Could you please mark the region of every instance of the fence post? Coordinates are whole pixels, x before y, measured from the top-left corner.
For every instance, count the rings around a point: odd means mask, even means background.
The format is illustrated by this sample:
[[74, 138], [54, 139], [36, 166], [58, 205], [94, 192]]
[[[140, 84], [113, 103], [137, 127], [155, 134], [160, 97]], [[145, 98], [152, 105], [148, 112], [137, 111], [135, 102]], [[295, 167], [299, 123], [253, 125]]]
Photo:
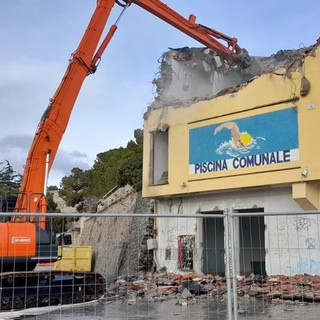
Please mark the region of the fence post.
[[233, 300], [233, 304], [234, 320], [238, 320], [238, 294], [237, 290], [236, 269], [236, 264], [235, 245], [236, 247], [235, 238], [235, 230], [234, 226], [235, 220], [233, 214], [232, 216], [233, 210], [231, 214], [232, 215], [228, 215], [230, 224], [230, 238], [231, 246], [230, 244], [231, 250], [231, 270], [230, 275], [232, 279]]
[[229, 218], [228, 209], [224, 209], [224, 224], [225, 252], [225, 273], [226, 277], [227, 293], [227, 312], [228, 320], [232, 320], [232, 294], [231, 275], [231, 254], [230, 245], [231, 241], [230, 240], [230, 225]]

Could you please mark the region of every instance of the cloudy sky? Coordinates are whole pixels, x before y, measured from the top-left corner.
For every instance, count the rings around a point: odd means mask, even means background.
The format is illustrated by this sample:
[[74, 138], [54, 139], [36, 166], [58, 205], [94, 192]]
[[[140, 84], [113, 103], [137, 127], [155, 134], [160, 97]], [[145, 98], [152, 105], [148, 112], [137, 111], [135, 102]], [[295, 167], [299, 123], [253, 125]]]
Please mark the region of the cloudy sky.
[[[86, 79], [77, 101], [49, 178], [49, 185], [59, 185], [62, 177], [69, 174], [72, 167], [91, 168], [98, 153], [123, 146], [133, 137], [133, 130], [143, 126], [143, 115], [154, 96], [152, 81], [158, 71], [159, 64], [158, 60], [169, 47], [202, 47], [197, 42], [135, 5], [131, 5], [120, 22], [119, 28], [106, 51], [96, 73]], [[1, 119], [0, 142], [0, 162], [7, 159], [16, 171], [23, 173], [23, 166], [39, 120], [61, 80], [71, 54], [76, 48], [96, 5], [96, 0], [0, 0], [0, 62], [0, 97]], [[293, 49], [314, 44], [320, 35], [320, 1], [310, 0], [301, 1], [293, 0], [246, 1], [230, 0], [166, 0], [165, 3], [185, 17], [192, 13], [197, 16], [197, 22], [237, 38], [240, 46], [246, 48], [252, 56], [268, 56], [282, 49]], [[106, 31], [119, 15], [121, 8], [115, 4]]]

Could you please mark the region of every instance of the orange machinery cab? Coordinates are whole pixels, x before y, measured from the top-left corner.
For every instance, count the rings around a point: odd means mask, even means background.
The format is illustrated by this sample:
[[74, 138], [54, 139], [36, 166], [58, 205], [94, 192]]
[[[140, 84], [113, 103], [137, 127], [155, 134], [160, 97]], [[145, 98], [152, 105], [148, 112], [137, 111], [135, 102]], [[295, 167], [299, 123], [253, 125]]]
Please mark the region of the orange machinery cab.
[[0, 224], [0, 266], [2, 271], [12, 271], [33, 270], [38, 262], [53, 262], [57, 260], [57, 245], [52, 243], [52, 239], [47, 231], [39, 227], [37, 224], [28, 222], [5, 222]]

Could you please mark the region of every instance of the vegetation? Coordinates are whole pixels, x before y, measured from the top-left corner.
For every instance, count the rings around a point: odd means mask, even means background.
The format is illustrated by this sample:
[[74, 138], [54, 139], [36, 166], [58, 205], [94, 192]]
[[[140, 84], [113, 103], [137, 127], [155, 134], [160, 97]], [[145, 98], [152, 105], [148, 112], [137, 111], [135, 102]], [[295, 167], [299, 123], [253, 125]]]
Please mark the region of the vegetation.
[[[69, 217], [64, 217], [60, 218], [55, 218], [49, 219], [50, 223], [51, 223], [52, 231], [55, 233], [59, 233], [67, 231], [72, 225], [74, 219]], [[48, 188], [47, 197], [47, 204], [48, 202], [47, 212], [54, 213], [61, 213], [61, 211], [58, 207], [57, 203], [54, 202], [53, 195], [53, 191], [55, 191], [59, 189], [56, 187], [50, 187]]]
[[5, 161], [0, 162], [0, 195], [17, 195], [19, 192], [19, 190], [22, 178], [22, 175], [15, 171], [13, 169], [11, 165], [8, 160], [3, 160]]
[[66, 176], [62, 178], [59, 194], [66, 202], [67, 206], [75, 206], [78, 212], [92, 211], [90, 199], [95, 199], [100, 198], [112, 189], [117, 186], [121, 187], [129, 184], [138, 192], [142, 189], [142, 162], [143, 140], [143, 130], [137, 128], [134, 132], [135, 141], [132, 140], [128, 142], [126, 147], [115, 148], [98, 154], [92, 168], [88, 170], [83, 170], [79, 168], [72, 168], [70, 176]]

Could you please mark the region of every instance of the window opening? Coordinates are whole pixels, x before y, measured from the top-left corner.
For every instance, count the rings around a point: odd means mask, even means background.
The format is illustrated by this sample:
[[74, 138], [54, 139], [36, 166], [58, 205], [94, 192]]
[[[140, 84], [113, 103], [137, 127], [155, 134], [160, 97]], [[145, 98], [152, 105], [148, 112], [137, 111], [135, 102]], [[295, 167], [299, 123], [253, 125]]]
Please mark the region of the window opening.
[[154, 185], [168, 184], [168, 131], [158, 131], [153, 133], [153, 161], [152, 184]]

